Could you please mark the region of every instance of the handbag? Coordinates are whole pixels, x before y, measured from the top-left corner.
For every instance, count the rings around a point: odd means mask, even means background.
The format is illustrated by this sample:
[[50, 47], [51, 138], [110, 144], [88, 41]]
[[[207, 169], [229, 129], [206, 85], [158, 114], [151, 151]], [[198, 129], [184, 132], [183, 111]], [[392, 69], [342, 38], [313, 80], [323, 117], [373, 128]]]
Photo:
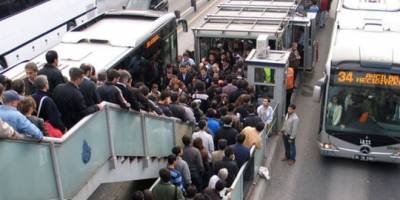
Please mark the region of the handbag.
[[[44, 122], [44, 127], [47, 131], [50, 137], [61, 138], [63, 136], [62, 131], [55, 127], [54, 127], [48, 120]], [[42, 106], [44, 99], [48, 97], [46, 96], [45, 96], [41, 98], [38, 109], [37, 113], [37, 117], [39, 117], [39, 116]]]

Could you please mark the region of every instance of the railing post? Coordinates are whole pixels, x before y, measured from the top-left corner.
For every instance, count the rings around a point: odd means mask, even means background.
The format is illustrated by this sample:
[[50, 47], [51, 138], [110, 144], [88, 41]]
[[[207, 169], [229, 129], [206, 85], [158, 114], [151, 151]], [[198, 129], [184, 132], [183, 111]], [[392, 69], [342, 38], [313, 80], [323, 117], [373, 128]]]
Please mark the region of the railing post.
[[64, 196], [63, 191], [62, 182], [59, 165], [55, 148], [55, 146], [54, 142], [51, 141], [49, 144], [50, 144], [50, 151], [52, 162], [52, 164], [56, 181], [56, 185], [59, 199], [62, 200], [64, 200]]
[[115, 152], [115, 148], [114, 144], [113, 135], [111, 127], [110, 112], [109, 106], [106, 106], [105, 110], [106, 114], [107, 133], [108, 135], [109, 145], [111, 156], [111, 169], [115, 169], [116, 168], [117, 160]]
[[143, 113], [140, 113], [141, 119], [142, 137], [143, 141], [144, 153], [145, 159], [143, 163], [144, 166], [142, 167], [147, 168], [149, 165], [149, 150], [148, 143], [147, 132], [147, 128], [145, 122], [146, 119]]

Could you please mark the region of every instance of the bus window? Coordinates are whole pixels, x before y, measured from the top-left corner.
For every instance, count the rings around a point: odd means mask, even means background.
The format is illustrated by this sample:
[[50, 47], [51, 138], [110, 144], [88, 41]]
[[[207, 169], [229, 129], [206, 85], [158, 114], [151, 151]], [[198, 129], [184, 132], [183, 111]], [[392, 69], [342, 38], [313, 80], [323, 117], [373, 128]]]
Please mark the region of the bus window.
[[254, 73], [254, 79], [255, 83], [268, 83], [272, 84], [275, 83], [274, 74], [275, 76], [275, 69], [269, 68], [270, 67], [266, 67], [264, 68], [255, 68]]
[[274, 86], [259, 85], [255, 84], [256, 92], [257, 99], [259, 98], [263, 98], [267, 96], [272, 99], [274, 98]]

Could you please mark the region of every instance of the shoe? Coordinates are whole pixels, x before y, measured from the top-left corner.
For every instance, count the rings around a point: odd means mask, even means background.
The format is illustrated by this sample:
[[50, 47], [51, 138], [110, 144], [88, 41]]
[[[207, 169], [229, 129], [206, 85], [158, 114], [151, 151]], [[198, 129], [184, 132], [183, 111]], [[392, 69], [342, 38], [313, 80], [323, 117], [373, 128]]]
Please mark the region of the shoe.
[[281, 161], [287, 161], [289, 159], [287, 157], [283, 157], [282, 156]]
[[288, 162], [288, 166], [289, 164], [290, 166], [295, 164], [295, 160], [289, 160]]

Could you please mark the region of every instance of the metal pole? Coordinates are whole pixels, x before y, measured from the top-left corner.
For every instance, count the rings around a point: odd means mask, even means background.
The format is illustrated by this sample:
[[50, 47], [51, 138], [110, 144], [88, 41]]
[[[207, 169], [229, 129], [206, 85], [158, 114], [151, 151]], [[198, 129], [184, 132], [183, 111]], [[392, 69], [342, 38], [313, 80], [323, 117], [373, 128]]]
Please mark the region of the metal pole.
[[145, 121], [146, 119], [143, 113], [140, 114], [141, 118], [141, 121], [142, 135], [144, 151], [144, 155], [145, 159], [143, 163], [144, 163], [144, 166], [142, 167], [147, 168], [149, 165], [149, 157], [148, 146], [147, 131]]
[[59, 165], [55, 148], [55, 146], [54, 142], [50, 142], [50, 150], [52, 162], [54, 173], [56, 181], [56, 185], [58, 194], [60, 200], [64, 200], [64, 197], [62, 184], [62, 180], [61, 178]]
[[115, 169], [116, 168], [117, 160], [114, 147], [113, 135], [111, 127], [110, 113], [109, 113], [110, 111], [108, 106], [107, 105], [105, 109], [106, 115], [107, 131], [109, 143], [109, 145], [111, 156], [111, 169]]

